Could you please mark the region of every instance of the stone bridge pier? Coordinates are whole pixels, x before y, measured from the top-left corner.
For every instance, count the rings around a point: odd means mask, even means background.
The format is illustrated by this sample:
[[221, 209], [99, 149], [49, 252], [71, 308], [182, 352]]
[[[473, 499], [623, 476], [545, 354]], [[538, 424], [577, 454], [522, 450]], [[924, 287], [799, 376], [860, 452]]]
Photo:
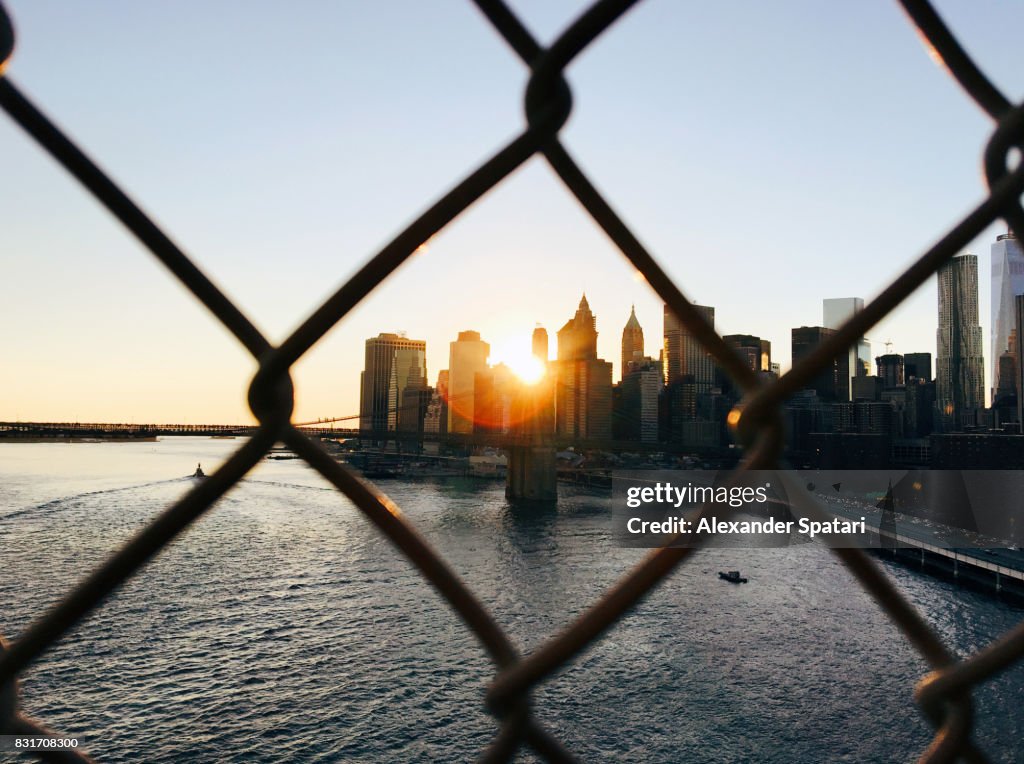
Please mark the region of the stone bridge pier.
[[507, 453], [506, 497], [511, 500], [539, 502], [555, 502], [557, 497], [556, 451], [554, 441], [554, 381], [546, 377], [537, 384], [522, 387], [512, 402], [512, 425]]

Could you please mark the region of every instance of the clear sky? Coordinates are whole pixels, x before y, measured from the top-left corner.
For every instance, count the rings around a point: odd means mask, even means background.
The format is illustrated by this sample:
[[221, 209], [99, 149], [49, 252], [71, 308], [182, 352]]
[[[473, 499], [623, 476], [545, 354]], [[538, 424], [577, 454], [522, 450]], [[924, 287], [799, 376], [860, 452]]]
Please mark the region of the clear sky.
[[[406, 223], [521, 129], [525, 68], [469, 2], [279, 2], [188, 0], [174, 2], [6, 0], [19, 36], [9, 75], [134, 197], [273, 340], [279, 340]], [[992, 125], [931, 58], [895, 2], [840, 3], [808, 1], [701, 3], [649, 0], [636, 7], [569, 68], [576, 107], [562, 136], [591, 177], [692, 300], [714, 306], [720, 332], [757, 334], [772, 340], [774, 359], [788, 369], [790, 327], [820, 324], [822, 297], [873, 296], [984, 196], [980, 159]], [[0, 301], [0, 420], [248, 422], [245, 393], [255, 365], [232, 337], [103, 210], [4, 116], [0, 115], [0, 252], [5, 296]], [[618, 365], [621, 332], [634, 302], [650, 355], [658, 355], [662, 304], [537, 158], [455, 221], [323, 340], [296, 366], [297, 420], [356, 413], [364, 339], [397, 329], [427, 341], [430, 381], [447, 365], [448, 344], [460, 330], [477, 329], [502, 355], [525, 349], [537, 321], [553, 333], [571, 316], [584, 289], [597, 317], [600, 355]], [[969, 51], [1013, 101], [1021, 96], [1018, 4], [977, 1], [937, 5]], [[869, 335], [876, 356], [891, 339], [896, 352], [935, 351], [936, 292], [934, 279]], [[550, 41], [584, 4], [541, 0], [512, 3], [541, 41]], [[1003, 228], [995, 225], [970, 247], [979, 256], [981, 317], [988, 353], [989, 245]]]

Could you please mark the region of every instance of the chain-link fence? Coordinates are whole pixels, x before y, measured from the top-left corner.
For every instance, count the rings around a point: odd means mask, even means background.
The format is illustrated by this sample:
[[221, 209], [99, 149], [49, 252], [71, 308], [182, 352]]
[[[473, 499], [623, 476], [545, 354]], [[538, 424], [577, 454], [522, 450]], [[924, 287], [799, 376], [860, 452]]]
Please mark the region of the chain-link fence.
[[[6, 77], [0, 76], [0, 106], [117, 218], [227, 327], [260, 364], [249, 390], [249, 405], [261, 426], [216, 472], [148, 525], [11, 644], [0, 643], [0, 733], [41, 735], [46, 729], [17, 711], [17, 678], [22, 671], [201, 515], [262, 459], [277, 441], [284, 442], [348, 497], [388, 537], [460, 616], [495, 664], [496, 673], [487, 693], [487, 706], [501, 723], [482, 760], [508, 761], [524, 744], [548, 761], [571, 761], [574, 757], [533, 716], [529, 691], [573, 660], [696, 551], [668, 546], [655, 550], [565, 629], [524, 658], [478, 599], [382, 493], [352, 472], [290, 423], [294, 400], [290, 369], [303, 354], [421, 245], [535, 154], [541, 154], [566, 187], [747, 396], [738, 415], [729, 419], [747, 456], [741, 469], [779, 467], [783, 439], [781, 405], [888, 313], [990, 224], [1002, 217], [1015, 231], [1024, 231], [1024, 167], [1010, 160], [1024, 145], [1024, 107], [1011, 104], [974, 64], [926, 0], [901, 0], [904, 9], [964, 89], [996, 123], [983, 157], [990, 195], [870, 303], [809, 356], [778, 380], [764, 386], [691, 304], [597, 190], [558, 138], [573, 103], [563, 71], [581, 51], [618, 20], [637, 0], [598, 0], [545, 49], [501, 0], [476, 0], [476, 5], [532, 72], [525, 93], [526, 127], [513, 140], [456, 185], [384, 247], [283, 342], [273, 346], [244, 315], [155, 224]], [[915, 698], [935, 728], [934, 738], [922, 757], [924, 761], [986, 760], [972, 738], [971, 689], [1024, 656], [1024, 623], [974, 655], [958, 660], [862, 549], [838, 548], [832, 550], [897, 625], [933, 670], [919, 681]], [[0, 61], [6, 62], [14, 48], [14, 31], [0, 4]], [[80, 752], [38, 752], [45, 761], [88, 761]]]

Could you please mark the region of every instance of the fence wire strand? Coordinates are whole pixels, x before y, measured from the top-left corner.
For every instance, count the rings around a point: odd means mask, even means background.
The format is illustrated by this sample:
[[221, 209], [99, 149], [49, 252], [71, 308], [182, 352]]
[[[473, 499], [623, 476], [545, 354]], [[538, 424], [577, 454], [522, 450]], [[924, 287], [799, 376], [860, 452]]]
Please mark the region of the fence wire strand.
[[[698, 549], [667, 546], [654, 550], [565, 629], [524, 658], [490, 612], [387, 497], [291, 424], [294, 400], [290, 369], [303, 355], [418, 248], [537, 153], [544, 157], [560, 181], [745, 394], [735, 432], [747, 455], [737, 471], [780, 467], [782, 447], [781, 405], [907, 297], [988, 226], [1002, 218], [1015, 230], [1024, 230], [1024, 165], [1011, 165], [1012, 153], [1024, 146], [1024, 106], [1014, 106], [981, 71], [927, 0], [899, 0], [912, 24], [959, 85], [996, 123], [982, 157], [989, 189], [987, 197], [830, 338], [778, 380], [763, 385], [687, 299], [598, 190], [558, 138], [572, 108], [572, 94], [563, 72], [573, 59], [636, 4], [637, 0], [598, 0], [571, 24], [548, 48], [544, 48], [502, 0], [474, 0], [478, 9], [531, 71], [524, 95], [526, 125], [520, 134], [448, 191], [373, 257], [276, 347], [271, 344], [241, 311], [153, 221], [5, 76], [16, 34], [0, 2], [0, 107], [117, 218], [238, 340], [258, 362], [248, 400], [260, 427], [218, 470], [156, 518], [9, 645], [0, 636], [0, 734], [53, 734], [18, 709], [18, 676], [209, 509], [282, 440], [349, 499], [438, 592], [478, 640], [496, 668], [485, 702], [499, 722], [493, 741], [481, 754], [482, 761], [509, 761], [524, 745], [548, 762], [574, 762], [574, 756], [534, 716], [530, 692], [586, 650], [676, 569], [699, 553]], [[933, 669], [919, 681], [914, 698], [936, 730], [920, 761], [987, 760], [972, 738], [971, 690], [1024, 658], [1024, 623], [969, 657], [957, 658], [863, 549], [834, 547], [833, 552]], [[35, 755], [43, 761], [89, 762], [81, 752], [39, 751]]]

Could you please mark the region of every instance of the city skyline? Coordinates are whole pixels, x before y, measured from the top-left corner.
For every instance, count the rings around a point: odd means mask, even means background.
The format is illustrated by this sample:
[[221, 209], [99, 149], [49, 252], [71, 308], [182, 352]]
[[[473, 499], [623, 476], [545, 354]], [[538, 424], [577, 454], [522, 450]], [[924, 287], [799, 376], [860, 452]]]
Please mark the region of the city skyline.
[[[621, 331], [628, 331], [635, 326], [637, 330], [632, 341], [643, 343], [634, 346], [633, 351], [639, 361], [650, 359], [658, 363], [663, 377], [672, 376], [667, 357], [661, 357], [662, 349], [686, 359], [683, 363], [698, 364], [701, 389], [717, 386], [713, 379], [716, 364], [688, 334], [671, 313], [667, 305], [661, 304], [659, 312], [661, 321], [655, 324], [658, 331], [650, 330], [645, 334], [643, 327], [645, 323], [638, 320], [636, 303], [631, 303], [629, 312], [625, 319], [623, 330], [606, 331], [604, 341], [599, 341], [601, 332], [597, 332], [593, 340], [596, 357], [612, 366], [612, 380], [617, 386], [623, 379], [622, 359], [626, 357]], [[393, 382], [389, 401], [387, 377], [395, 374], [399, 364], [386, 363], [382, 372], [383, 386], [377, 396], [382, 396], [373, 413], [369, 413], [363, 391], [363, 376], [370, 367], [371, 347], [380, 343], [406, 348], [418, 347], [416, 359], [403, 359], [402, 367], [411, 362], [423, 376], [417, 383], [432, 387], [436, 385], [439, 373], [448, 374], [451, 363], [451, 354], [422, 339], [409, 339], [410, 332], [404, 329], [381, 330], [376, 336], [364, 339], [365, 355], [353, 370], [360, 379], [356, 403], [341, 413], [335, 409], [322, 418], [339, 417], [362, 421], [370, 417], [385, 416], [385, 429], [395, 429], [396, 395]], [[536, 339], [538, 331], [547, 332], [548, 336], [555, 336], [558, 330], [539, 321], [515, 328], [502, 323], [501, 340], [497, 343], [489, 343], [486, 332], [470, 328], [454, 331], [453, 337], [442, 343], [444, 347], [453, 347], [462, 339], [479, 341], [488, 348], [484, 356], [488, 370], [504, 365], [521, 381], [527, 384], [535, 383], [540, 376], [532, 362], [538, 357]], [[790, 347], [790, 336], [780, 339], [753, 336], [759, 331], [757, 327], [743, 327], [745, 334], [730, 334], [716, 325], [716, 308], [712, 306], [696, 305], [697, 309], [715, 326], [717, 331], [744, 357], [750, 352], [734, 341], [740, 337], [751, 337], [776, 348], [769, 356], [773, 360], [780, 355], [792, 355], [784, 351]], [[927, 349], [903, 350], [899, 348], [886, 349], [886, 343], [870, 344], [870, 363], [867, 374], [874, 375], [881, 373], [874, 360], [879, 356], [890, 353], [901, 355], [930, 355], [938, 359], [937, 337]], [[829, 320], [829, 306], [848, 303], [863, 306], [861, 298], [845, 297], [841, 298], [822, 298], [819, 312], [824, 311], [824, 323], [839, 323]], [[558, 344], [549, 344], [547, 360], [553, 362], [558, 361]], [[955, 256], [954, 261], [974, 257], [977, 272], [977, 256], [968, 251]], [[791, 327], [790, 334], [800, 329], [821, 328], [812, 321], [799, 327]], [[850, 350], [850, 359], [854, 358], [858, 352], [864, 354], [863, 342], [857, 347]], [[587, 294], [583, 292], [581, 306], [589, 310]], [[559, 307], [550, 307], [543, 311], [547, 314], [558, 314]], [[610, 345], [618, 346], [620, 353], [605, 352]], [[475, 326], [481, 322], [463, 321], [458, 325]], [[985, 367], [992, 366], [989, 357], [986, 353], [983, 357]], [[397, 396], [401, 397], [405, 382], [399, 386]], [[980, 294], [978, 279], [975, 273], [976, 291]], [[467, 421], [472, 420], [472, 414], [464, 416]], [[782, 368], [782, 374], [789, 370], [788, 365]], [[362, 429], [382, 429], [375, 426]], [[780, 367], [775, 361], [771, 367]], [[1002, 234], [998, 239], [1003, 240], [1006, 235]], [[832, 331], [832, 327], [823, 327], [828, 331]], [[851, 371], [851, 392], [853, 375]], [[68, 421], [88, 421], [80, 419]]]
[[[187, 4], [171, 9], [116, 2], [90, 8], [17, 0], [7, 4], [20, 36], [9, 74], [163, 225], [272, 340], [278, 341], [405, 223], [521, 126], [522, 66], [468, 3], [351, 8], [322, 3], [307, 15], [257, 3], [245, 20], [226, 4]], [[743, 25], [726, 9], [708, 8], [698, 26], [681, 6], [654, 3], [637, 7], [568, 70], [576, 104], [564, 138], [597, 183], [691, 301], [714, 306], [722, 334], [756, 332], [776, 345], [775, 359], [788, 369], [790, 328], [815, 322], [822, 297], [855, 294], [869, 300], [985, 193], [976, 167], [992, 126], [932, 62], [896, 6], [749, 8]], [[3, 261], [14, 287], [0, 312], [10, 331], [0, 345], [4, 420], [252, 421], [245, 401], [253, 360], [101, 210], [8, 121], [1, 121], [0, 159], [11, 180], [0, 192]], [[442, 232], [305, 357], [295, 368], [297, 420], [359, 411], [358, 368], [366, 337], [403, 328], [428, 342], [428, 369], [443, 368], [443, 349], [465, 315], [493, 346], [493, 357], [519, 344], [538, 320], [553, 330], [562, 316], [537, 310], [584, 288], [597, 312], [609, 316], [633, 302], [641, 325], [656, 326], [662, 304], [541, 164], [532, 161]], [[1016, 74], [1013, 38], [998, 5], [940, 9], [997, 83]], [[933, 280], [870, 333], [872, 343], [894, 340], [896, 351], [934, 350]], [[524, 2], [524, 21], [547, 40], [582, 6]], [[758, 123], [735, 119], [735, 93], [751, 93]], [[617, 337], [601, 336], [598, 355], [619, 364]], [[985, 231], [969, 248], [984, 253], [1004, 224]], [[269, 48], [278, 52], [257, 83], [251, 71]], [[875, 30], [871, 59], [862, 56], [863, 29]], [[988, 341], [988, 289], [979, 305]], [[187, 61], [177, 54], [181, 39], [190, 40]], [[722, 38], [748, 55], [727, 54]], [[267, 91], [280, 93], [276, 107], [268, 108]], [[694, 75], [694, 61], [714, 64]]]
[[[361, 377], [361, 412], [358, 429], [368, 432], [398, 431], [467, 436], [482, 432], [507, 433], [521, 422], [512, 414], [517, 396], [526, 395], [537, 401], [547, 398], [552, 432], [589, 441], [676, 439], [704, 445], [725, 441], [726, 433], [711, 424], [724, 425], [727, 413], [743, 397], [739, 389], [665, 304], [657, 354], [650, 353], [633, 305], [621, 331], [619, 375], [613, 375], [613, 364], [599, 357], [597, 319], [584, 292], [574, 315], [557, 332], [557, 351], [552, 355], [546, 327], [536, 324], [529, 345], [522, 343], [518, 354], [492, 360], [490, 344], [476, 330], [461, 330], [450, 346], [448, 367], [437, 372], [437, 384], [431, 388], [423, 363], [425, 343], [388, 332], [366, 339], [366, 360]], [[937, 409], [930, 351], [895, 353], [889, 343], [872, 358], [863, 338], [820, 373], [785, 406], [801, 409], [856, 403], [855, 410], [833, 409], [833, 414], [852, 417], [857, 406], [871, 416], [870, 432], [888, 429], [910, 404], [909, 428], [928, 435], [941, 418], [943, 431], [982, 427], [980, 330], [969, 328], [977, 323], [977, 257], [964, 253], [942, 268], [938, 312], [936, 373], [941, 379]], [[793, 357], [804, 358], [864, 305], [861, 297], [823, 299], [823, 325], [795, 327], [790, 331]], [[752, 371], [770, 378], [778, 375], [770, 340], [747, 333], [722, 337]], [[408, 365], [417, 372], [410, 399], [403, 399], [405, 384], [394, 370]], [[989, 425], [1018, 427], [1019, 420], [1001, 409]], [[715, 307], [697, 305], [696, 310], [713, 326]], [[822, 412], [819, 426], [829, 432], [833, 415]], [[961, 412], [943, 417], [941, 410], [953, 401]], [[370, 416], [374, 398], [386, 402], [378, 415]], [[1001, 405], [1018, 405], [1015, 386]], [[961, 335], [971, 337], [959, 351], [954, 346]], [[417, 354], [412, 362], [403, 360], [411, 347]], [[842, 431], [861, 426], [849, 418]], [[977, 389], [965, 394], [965, 378]], [[381, 358], [379, 348], [387, 348], [388, 358]], [[977, 350], [980, 357], [960, 358]]]
[[[646, 354], [645, 333], [632, 306], [620, 334], [620, 375], [615, 383], [612, 363], [598, 356], [599, 320], [584, 292], [573, 315], [557, 331], [557, 353], [551, 358], [546, 327], [534, 327], [528, 352], [524, 342], [520, 377], [505, 361], [490, 363], [490, 346], [477, 331], [463, 330], [450, 345], [449, 368], [439, 371], [435, 388], [420, 383], [403, 396], [396, 370], [411, 344], [421, 354], [409, 366], [420, 373], [424, 343], [389, 333], [368, 339], [363, 381], [365, 411], [371, 387], [364, 380], [389, 378], [385, 397], [390, 408], [376, 418], [360, 417], [361, 436], [379, 445], [402, 441], [406, 448], [436, 451], [440, 446], [495, 445], [527, 435], [542, 438], [541, 447], [550, 450], [553, 445], [625, 452], [636, 444], [688, 450], [715, 458], [738, 459], [729, 423], [745, 395], [665, 304], [658, 357]], [[1020, 337], [1024, 337], [1024, 294], [1015, 298], [1013, 349], [1001, 356], [1000, 394], [994, 407], [984, 408], [982, 381], [984, 363], [978, 319], [978, 257], [962, 252], [940, 267], [934, 376], [931, 351], [895, 352], [889, 343], [871, 359], [863, 337], [836, 357], [783, 404], [786, 458], [806, 468], [882, 469], [887, 467], [966, 464], [978, 468], [1010, 467], [1024, 462], [1021, 423]], [[824, 298], [821, 325], [794, 327], [790, 332], [792, 356], [800, 360], [813, 354], [850, 317], [864, 308], [861, 297]], [[722, 339], [763, 383], [778, 375], [770, 340], [751, 334], [726, 334]], [[696, 305], [696, 312], [714, 327], [715, 307]], [[375, 353], [377, 347], [391, 348], [383, 363]], [[528, 474], [531, 469], [520, 463], [510, 474]], [[532, 374], [540, 358], [546, 374]]]

